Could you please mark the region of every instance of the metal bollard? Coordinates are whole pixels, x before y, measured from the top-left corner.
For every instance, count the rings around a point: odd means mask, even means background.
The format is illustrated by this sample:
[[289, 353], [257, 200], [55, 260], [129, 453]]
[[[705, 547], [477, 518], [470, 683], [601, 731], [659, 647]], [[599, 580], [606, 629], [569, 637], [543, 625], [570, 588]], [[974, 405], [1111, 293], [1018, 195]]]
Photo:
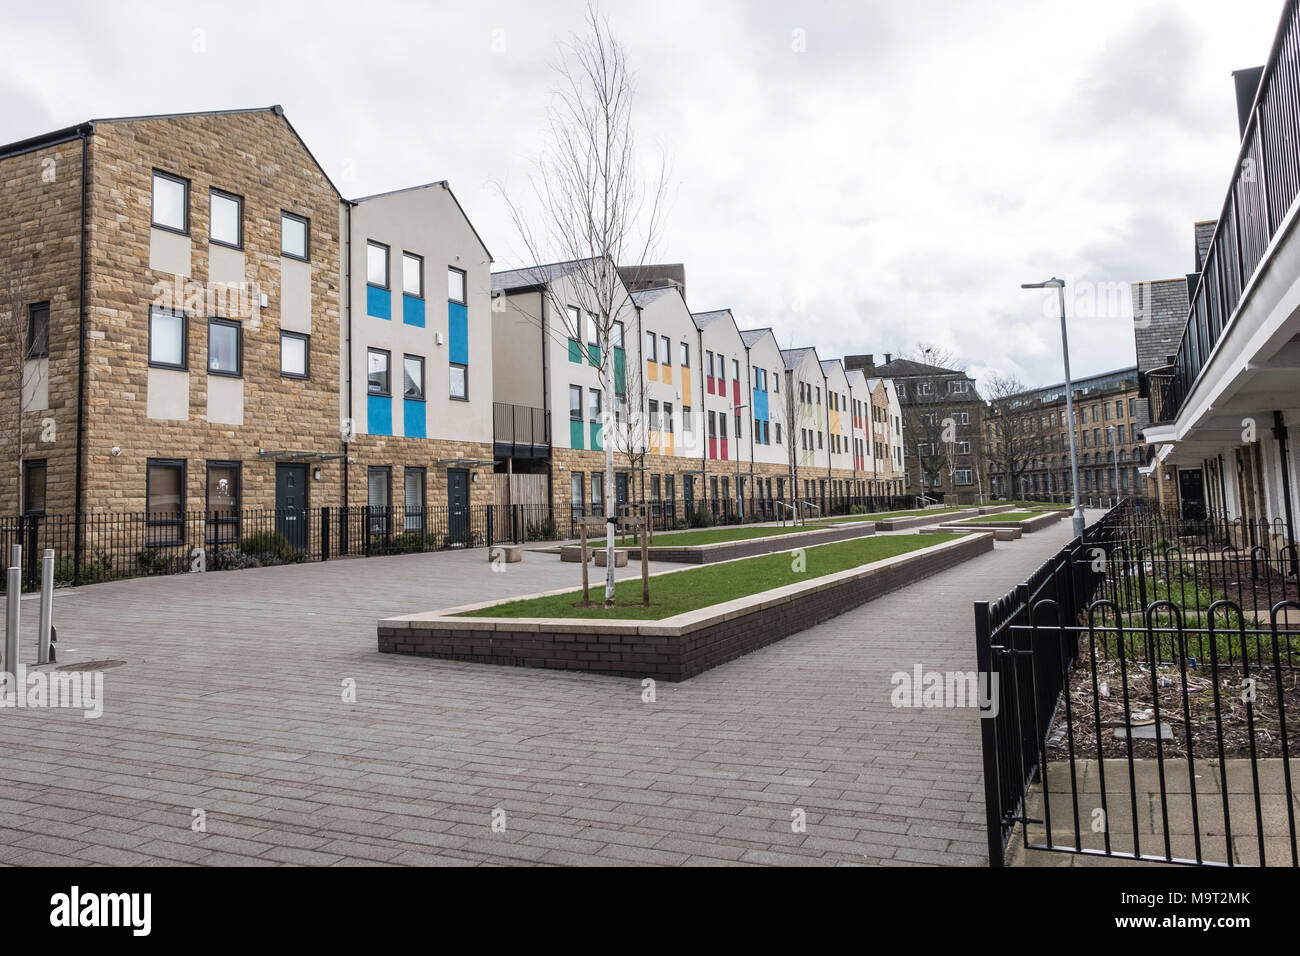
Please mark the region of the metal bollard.
[[22, 557], [23, 549], [21, 544], [16, 543], [11, 546], [11, 559], [8, 566], [22, 568]]
[[55, 553], [53, 549], [45, 549], [43, 553], [39, 626], [38, 663], [48, 665], [51, 661], [52, 612], [54, 581]]
[[7, 606], [4, 661], [3, 672], [14, 675], [13, 679], [16, 683], [19, 660], [20, 617], [21, 595], [21, 567], [9, 567], [7, 578]]

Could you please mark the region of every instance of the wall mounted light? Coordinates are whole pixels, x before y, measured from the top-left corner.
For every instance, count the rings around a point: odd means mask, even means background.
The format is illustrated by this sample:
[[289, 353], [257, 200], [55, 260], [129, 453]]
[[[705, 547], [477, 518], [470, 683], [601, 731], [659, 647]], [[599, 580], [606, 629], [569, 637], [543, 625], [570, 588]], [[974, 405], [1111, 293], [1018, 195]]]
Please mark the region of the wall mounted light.
[[443, 334], [439, 331], [435, 333], [435, 344], [439, 346], [443, 345]]
[[322, 471], [320, 467], [316, 467], [313, 471], [313, 479], [317, 481], [322, 480]]
[[111, 450], [111, 454], [115, 457], [120, 456], [122, 451], [120, 446], [114, 445]]

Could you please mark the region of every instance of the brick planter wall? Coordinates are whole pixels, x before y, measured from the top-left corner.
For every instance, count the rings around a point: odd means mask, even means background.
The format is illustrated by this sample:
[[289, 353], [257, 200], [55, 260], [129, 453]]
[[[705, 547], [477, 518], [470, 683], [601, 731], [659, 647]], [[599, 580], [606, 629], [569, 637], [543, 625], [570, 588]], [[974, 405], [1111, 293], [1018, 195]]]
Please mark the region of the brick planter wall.
[[974, 534], [918, 551], [659, 621], [597, 621], [577, 619], [515, 619], [448, 616], [488, 605], [475, 605], [382, 620], [378, 626], [378, 648], [381, 653], [399, 653], [494, 664], [573, 670], [617, 676], [681, 681], [838, 615], [925, 576], [932, 575], [994, 548], [992, 534]]

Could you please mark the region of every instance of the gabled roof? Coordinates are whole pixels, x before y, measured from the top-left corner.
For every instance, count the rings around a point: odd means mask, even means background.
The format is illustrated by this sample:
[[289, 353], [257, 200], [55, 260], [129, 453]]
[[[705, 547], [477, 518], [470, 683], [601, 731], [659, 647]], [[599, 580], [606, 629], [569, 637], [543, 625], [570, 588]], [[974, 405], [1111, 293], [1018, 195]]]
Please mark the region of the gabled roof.
[[270, 112], [284, 119], [286, 125], [338, 196], [343, 197], [337, 186], [286, 117], [282, 106], [277, 104], [267, 107], [246, 108], [115, 117], [92, 119], [80, 124], [5, 145], [0, 146], [0, 160], [71, 140], [83, 135], [92, 135], [97, 125], [197, 117], [246, 114], [251, 113]]
[[404, 193], [439, 187], [446, 191], [480, 245], [487, 254], [490, 262], [492, 258], [491, 253], [446, 180], [436, 181], [384, 192], [345, 201], [354, 206], [371, 201], [385, 198]]
[[834, 369], [838, 367], [842, 373], [844, 370], [842, 364], [839, 359], [830, 359], [820, 361], [820, 366], [824, 375], [828, 375]]
[[702, 330], [723, 317], [732, 318], [730, 309], [722, 309], [702, 312], [692, 313], [692, 317], [697, 327]]
[[491, 289], [492, 293], [517, 291], [540, 288], [554, 281], [577, 270], [594, 259], [588, 258], [556, 263], [538, 265], [492, 273], [491, 279]]
[[672, 285], [628, 292], [637, 308], [643, 308], [660, 298], [671, 293], [681, 293], [680, 287]]
[[770, 326], [758, 329], [744, 330], [740, 332], [742, 339], [747, 347], [751, 347], [766, 335], [772, 337], [775, 343], [775, 335]]
[[814, 347], [803, 347], [805, 348], [787, 349], [780, 350], [787, 370], [792, 370], [798, 367], [807, 355], [811, 352], [815, 357], [816, 353]]
[[901, 377], [927, 375], [937, 375], [968, 376], [963, 370], [947, 368], [906, 359], [895, 359], [890, 362], [875, 366], [875, 372], [881, 373], [881, 377]]

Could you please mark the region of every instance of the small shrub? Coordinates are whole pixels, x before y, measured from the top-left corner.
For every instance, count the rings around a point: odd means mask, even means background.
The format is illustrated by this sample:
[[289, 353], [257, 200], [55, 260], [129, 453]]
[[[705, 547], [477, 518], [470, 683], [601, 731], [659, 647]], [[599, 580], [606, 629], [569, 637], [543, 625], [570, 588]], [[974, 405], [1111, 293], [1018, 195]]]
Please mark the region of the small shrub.
[[296, 556], [295, 550], [285, 535], [277, 531], [271, 532], [259, 532], [241, 539], [238, 546], [240, 552], [257, 560], [261, 565], [268, 566], [295, 562], [303, 559]]
[[549, 517], [539, 522], [531, 522], [527, 525], [526, 536], [529, 540], [555, 540], [559, 537], [557, 527], [553, 518]]
[[714, 517], [712, 513], [704, 504], [699, 504], [689, 517], [689, 526], [693, 528], [707, 528], [713, 526], [714, 522]]

